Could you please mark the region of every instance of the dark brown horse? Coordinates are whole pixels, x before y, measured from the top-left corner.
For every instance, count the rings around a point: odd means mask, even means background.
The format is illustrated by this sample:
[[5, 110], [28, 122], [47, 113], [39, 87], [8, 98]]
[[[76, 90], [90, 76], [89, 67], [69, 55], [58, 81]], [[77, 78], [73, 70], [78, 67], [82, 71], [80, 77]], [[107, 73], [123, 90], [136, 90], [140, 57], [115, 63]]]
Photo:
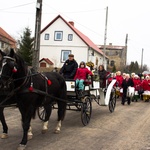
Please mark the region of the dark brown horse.
[[8, 88], [12, 89], [10, 93], [14, 95], [16, 99], [17, 105], [20, 111], [22, 118], [23, 135], [22, 139], [18, 148], [22, 150], [25, 149], [27, 142], [27, 135], [30, 125], [31, 119], [35, 117], [36, 111], [37, 108], [43, 105], [46, 111], [46, 115], [43, 128], [44, 131], [47, 130], [48, 125], [48, 121], [51, 113], [51, 104], [55, 101], [57, 102], [58, 108], [58, 122], [56, 126], [55, 131], [56, 133], [60, 132], [61, 124], [65, 116], [66, 108], [66, 84], [64, 79], [62, 76], [55, 72], [38, 73], [33, 70], [28, 68], [24, 61], [20, 56], [15, 53], [13, 49], [12, 48], [8, 56], [3, 56], [2, 63], [2, 67], [0, 72], [1, 80], [2, 84], [7, 88]]

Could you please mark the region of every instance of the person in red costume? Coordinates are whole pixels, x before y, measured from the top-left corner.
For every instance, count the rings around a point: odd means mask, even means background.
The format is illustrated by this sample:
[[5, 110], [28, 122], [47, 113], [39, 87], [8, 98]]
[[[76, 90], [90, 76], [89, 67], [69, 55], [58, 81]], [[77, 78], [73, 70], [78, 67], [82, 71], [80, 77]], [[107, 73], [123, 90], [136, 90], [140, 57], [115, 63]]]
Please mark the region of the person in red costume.
[[135, 74], [133, 78], [132, 79], [134, 83], [135, 92], [135, 96], [134, 94], [132, 101], [136, 100], [134, 101], [138, 102], [137, 101], [140, 96], [140, 93], [138, 93], [141, 88], [141, 81], [138, 75]]
[[121, 76], [121, 71], [117, 71], [119, 72], [116, 72], [116, 80], [119, 88], [120, 87], [121, 87], [123, 79], [122, 74]]
[[139, 75], [135, 75], [133, 79], [135, 91], [138, 91], [139, 90], [141, 85], [141, 81], [138, 76]]
[[142, 82], [142, 87], [144, 91], [150, 91], [150, 76], [149, 78], [148, 74]]
[[84, 90], [84, 82], [87, 77], [87, 75], [93, 75], [91, 71], [87, 68], [86, 67], [85, 61], [84, 63], [83, 60], [80, 64], [78, 69], [77, 70], [75, 75], [74, 80], [76, 80], [76, 85], [78, 88], [78, 90]]

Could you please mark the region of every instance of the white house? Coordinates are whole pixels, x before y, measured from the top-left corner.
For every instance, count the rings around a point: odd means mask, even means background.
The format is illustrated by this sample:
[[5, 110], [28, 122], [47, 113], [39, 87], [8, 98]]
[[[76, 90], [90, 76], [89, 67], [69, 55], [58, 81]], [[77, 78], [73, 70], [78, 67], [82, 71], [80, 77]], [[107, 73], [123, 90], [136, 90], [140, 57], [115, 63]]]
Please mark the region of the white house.
[[79, 63], [82, 61], [88, 62], [90, 61], [94, 63], [96, 65], [103, 64], [104, 60], [106, 62], [108, 58], [103, 53], [90, 39], [74, 27], [74, 22], [68, 22], [61, 16], [59, 15], [51, 21], [45, 28], [41, 30], [40, 53], [40, 60], [44, 58], [48, 58], [52, 63], [53, 61], [54, 67], [60, 68], [68, 57], [68, 54], [72, 53], [74, 56], [75, 60]]

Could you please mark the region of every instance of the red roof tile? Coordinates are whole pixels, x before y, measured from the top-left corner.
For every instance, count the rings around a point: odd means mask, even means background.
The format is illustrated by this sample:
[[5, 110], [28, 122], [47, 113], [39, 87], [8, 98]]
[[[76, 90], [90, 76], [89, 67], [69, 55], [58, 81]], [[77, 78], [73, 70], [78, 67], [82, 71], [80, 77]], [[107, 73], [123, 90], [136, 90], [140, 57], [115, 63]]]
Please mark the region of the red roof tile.
[[[125, 46], [120, 46], [110, 45], [106, 45], [106, 49], [107, 49], [111, 50], [109, 49], [116, 50], [121, 50], [125, 48]], [[104, 45], [100, 45], [98, 46], [100, 49], [104, 49]]]
[[47, 58], [43, 58], [38, 62], [44, 61], [49, 64], [51, 65], [55, 64]]
[[16, 41], [5, 31], [0, 27], [0, 36], [2, 39], [0, 40], [3, 40], [5, 42], [7, 38], [9, 41], [9, 42], [13, 47], [14, 49], [15, 47], [15, 45]]

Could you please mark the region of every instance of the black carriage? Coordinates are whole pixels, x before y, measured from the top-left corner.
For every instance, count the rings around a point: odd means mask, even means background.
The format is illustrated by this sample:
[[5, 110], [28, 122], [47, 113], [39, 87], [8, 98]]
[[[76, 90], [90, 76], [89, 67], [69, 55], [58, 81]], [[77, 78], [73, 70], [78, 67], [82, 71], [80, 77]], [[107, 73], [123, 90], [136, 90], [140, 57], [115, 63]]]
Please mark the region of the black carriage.
[[[93, 81], [91, 76], [91, 79], [84, 82], [85, 86], [85, 87], [84, 91], [80, 91], [76, 86], [76, 84], [75, 80], [66, 80], [67, 90], [67, 110], [78, 111], [82, 112], [81, 113], [81, 120], [84, 126], [86, 126], [90, 121], [90, 120], [92, 113], [92, 101], [94, 101], [100, 106], [108, 106], [111, 113], [115, 110], [116, 102], [116, 88], [114, 85], [116, 81], [115, 78], [108, 86], [108, 78], [106, 81], [106, 87], [101, 89], [98, 81]], [[38, 110], [38, 115], [41, 120], [44, 120], [45, 116], [45, 110], [43, 107], [39, 107]], [[55, 105], [55, 101], [52, 105], [53, 109], [57, 109], [57, 105]]]

